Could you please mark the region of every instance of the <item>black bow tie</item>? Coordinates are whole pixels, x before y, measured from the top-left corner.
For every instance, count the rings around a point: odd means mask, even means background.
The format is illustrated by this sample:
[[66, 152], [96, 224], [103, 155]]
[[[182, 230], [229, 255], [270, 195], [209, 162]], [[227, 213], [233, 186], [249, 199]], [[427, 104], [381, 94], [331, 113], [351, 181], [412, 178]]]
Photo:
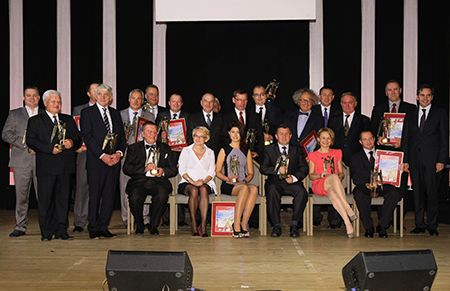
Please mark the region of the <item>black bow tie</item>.
[[307, 116], [310, 114], [308, 113], [299, 111], [299, 115], [303, 115]]
[[153, 150], [156, 149], [156, 145], [152, 145], [146, 144], [145, 146], [148, 151], [149, 148]]

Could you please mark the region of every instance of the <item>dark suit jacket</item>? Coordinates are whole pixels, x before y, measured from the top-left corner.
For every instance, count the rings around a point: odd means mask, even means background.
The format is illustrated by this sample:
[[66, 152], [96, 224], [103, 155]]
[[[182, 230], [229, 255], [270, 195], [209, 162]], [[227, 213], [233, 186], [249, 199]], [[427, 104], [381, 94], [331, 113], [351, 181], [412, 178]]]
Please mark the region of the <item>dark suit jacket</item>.
[[208, 128], [210, 132], [210, 138], [206, 145], [213, 150], [216, 156], [217, 156], [219, 152], [222, 145], [221, 137], [222, 133], [223, 123], [223, 116], [219, 113], [212, 112], [212, 121], [211, 126], [208, 126], [204, 117], [203, 112], [198, 112], [191, 115], [189, 119], [188, 130], [188, 140], [191, 145], [193, 141], [192, 136], [192, 132], [194, 128], [198, 126], [202, 126]]
[[[273, 102], [266, 102], [265, 104], [266, 110], [265, 119], [268, 121], [269, 125], [269, 134], [274, 135], [279, 124], [281, 124], [284, 120], [283, 115], [283, 111]], [[254, 109], [256, 105], [255, 105], [254, 101], [249, 101], [247, 108], [252, 108]], [[262, 124], [262, 121], [258, 115], [258, 111], [256, 108], [255, 113]]]
[[345, 138], [344, 131], [343, 114], [333, 116], [333, 118], [329, 120], [329, 127], [334, 131], [335, 135], [335, 139], [334, 143], [333, 148], [341, 149], [343, 152], [343, 160], [348, 167], [351, 160], [351, 156], [358, 151], [363, 148], [359, 142], [359, 136], [362, 131], [370, 129], [370, 119], [366, 116], [359, 113], [355, 112], [350, 128], [347, 138]]
[[[308, 166], [305, 159], [303, 152], [298, 145], [289, 145], [288, 156], [289, 154], [289, 159], [288, 174], [295, 176], [298, 180], [298, 183], [301, 183], [308, 173]], [[278, 143], [274, 143], [264, 148], [263, 160], [260, 169], [261, 173], [268, 176], [268, 182], [276, 181], [280, 181], [279, 177], [275, 170], [276, 165], [279, 157], [281, 156], [281, 152], [279, 150]]]
[[[102, 149], [103, 142], [107, 132], [106, 128], [103, 121], [103, 118], [97, 106], [95, 105], [86, 108], [81, 111], [80, 123], [81, 125], [81, 134], [87, 147], [87, 168], [103, 166], [105, 164], [100, 160], [100, 156], [104, 153]], [[113, 127], [113, 132], [117, 134], [117, 142], [113, 150], [114, 152], [119, 151], [125, 153], [126, 144], [123, 125], [119, 111], [111, 107], [108, 107], [111, 116]], [[120, 163], [116, 164], [120, 166]]]
[[158, 166], [164, 170], [164, 176], [160, 177], [147, 177], [144, 172], [146, 159], [146, 153], [144, 140], [128, 146], [127, 154], [123, 168], [123, 172], [131, 178], [127, 184], [126, 189], [126, 193], [132, 193], [133, 189], [137, 187], [141, 187], [146, 180], [153, 179], [159, 182], [170, 190], [171, 192], [172, 188], [169, 178], [176, 176], [178, 172], [177, 167], [177, 162], [174, 153], [171, 151], [169, 146], [163, 143], [157, 142], [157, 146], [160, 150], [160, 158]]
[[54, 126], [53, 122], [46, 112], [44, 112], [32, 117], [28, 120], [28, 124], [26, 138], [26, 142], [29, 148], [30, 148], [36, 152], [36, 170], [37, 176], [56, 175], [75, 172], [75, 150], [81, 146], [81, 139], [75, 123], [73, 117], [69, 115], [60, 113], [58, 115], [59, 120], [64, 122], [66, 126], [66, 139], [71, 139], [73, 142], [73, 146], [71, 149], [65, 150], [61, 153], [56, 155], [52, 153], [55, 144], [60, 144], [56, 133], [52, 141], [51, 139]]
[[361, 150], [352, 155], [351, 159], [350, 168], [351, 177], [353, 182], [356, 186], [365, 187], [365, 184], [370, 182], [370, 172], [371, 170], [370, 163], [364, 151], [365, 150]]
[[[332, 103], [330, 108], [330, 112], [328, 114], [328, 121], [334, 116], [342, 114], [342, 110], [340, 106], [338, 106], [333, 103]], [[321, 109], [321, 105], [319, 104], [317, 104], [312, 107], [312, 111], [316, 114], [321, 115], [319, 116], [323, 119], [322, 120], [321, 128], [324, 127], [324, 117]]]
[[[158, 111], [158, 115], [156, 121], [156, 122], [159, 126], [159, 123], [163, 120], [168, 120], [172, 119], [172, 117], [170, 111], [170, 110], [163, 108], [163, 110], [162, 111]], [[178, 118], [185, 118], [187, 122], [189, 118], [190, 114], [182, 110], [178, 113], [177, 119]], [[160, 110], [159, 108], [158, 110]]]
[[[402, 143], [402, 147], [405, 153], [404, 162], [409, 163], [413, 163], [418, 156], [430, 163], [431, 166], [438, 162], [445, 164], [448, 158], [448, 116], [445, 110], [432, 104], [422, 131], [419, 130], [418, 124], [419, 108], [415, 110], [406, 116], [403, 130]], [[426, 156], [426, 160], [422, 158]]]
[[[378, 133], [378, 128], [380, 123], [383, 118], [385, 112], [390, 112], [389, 106], [389, 102], [390, 101], [386, 100], [384, 102], [374, 106], [371, 115], [371, 130], [376, 136]], [[400, 113], [405, 113], [407, 114], [417, 109], [417, 107], [416, 106], [412, 104], [407, 102], [401, 101], [397, 111]]]
[[286, 114], [285, 122], [291, 130], [293, 138], [291, 140], [291, 144], [297, 144], [297, 145], [313, 131], [317, 131], [321, 128], [323, 124], [323, 120], [320, 114], [311, 110], [310, 114], [303, 130], [300, 136], [297, 136], [297, 127], [299, 115], [299, 109], [294, 110], [296, 111], [292, 111]]
[[[244, 136], [240, 138], [246, 138], [247, 130], [250, 129], [254, 129], [256, 132], [256, 139], [255, 150], [260, 157], [262, 155], [264, 146], [263, 134], [261, 126], [261, 123], [258, 118], [257, 114], [247, 106], [246, 111], [245, 109], [246, 118], [244, 130]], [[239, 118], [235, 111], [233, 106], [232, 112], [228, 112], [223, 115], [222, 143], [222, 148], [229, 144], [230, 141], [228, 133], [228, 129], [232, 122], [239, 122]]]

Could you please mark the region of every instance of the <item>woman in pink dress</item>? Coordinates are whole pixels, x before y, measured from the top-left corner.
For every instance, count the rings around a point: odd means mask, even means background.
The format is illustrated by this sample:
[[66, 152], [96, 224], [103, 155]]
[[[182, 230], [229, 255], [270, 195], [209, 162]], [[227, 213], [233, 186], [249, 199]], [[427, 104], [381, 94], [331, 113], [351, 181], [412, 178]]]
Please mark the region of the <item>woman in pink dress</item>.
[[312, 182], [313, 194], [328, 196], [333, 206], [343, 219], [345, 224], [348, 237], [351, 238], [355, 237], [352, 221], [356, 220], [356, 216], [347, 201], [345, 192], [341, 181], [344, 177], [342, 162], [342, 151], [339, 149], [330, 149], [334, 141], [334, 132], [328, 128], [322, 128], [318, 133], [318, 141], [320, 148], [313, 152], [308, 154], [309, 162], [309, 178]]

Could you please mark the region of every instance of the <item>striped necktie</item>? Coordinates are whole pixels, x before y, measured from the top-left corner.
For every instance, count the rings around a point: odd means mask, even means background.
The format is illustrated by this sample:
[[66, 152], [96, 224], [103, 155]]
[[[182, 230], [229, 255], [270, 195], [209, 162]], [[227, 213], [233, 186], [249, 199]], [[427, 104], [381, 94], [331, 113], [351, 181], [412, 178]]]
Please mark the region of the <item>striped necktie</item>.
[[111, 132], [111, 129], [109, 121], [107, 114], [107, 108], [102, 108], [103, 110], [103, 121], [106, 128], [107, 132]]

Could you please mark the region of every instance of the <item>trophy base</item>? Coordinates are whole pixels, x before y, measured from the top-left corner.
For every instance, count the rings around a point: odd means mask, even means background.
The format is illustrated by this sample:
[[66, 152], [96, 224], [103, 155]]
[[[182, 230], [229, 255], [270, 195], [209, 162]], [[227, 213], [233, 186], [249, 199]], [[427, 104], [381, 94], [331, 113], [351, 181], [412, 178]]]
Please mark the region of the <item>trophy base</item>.
[[149, 172], [153, 175], [156, 175], [158, 172], [158, 170], [154, 169]]
[[236, 178], [232, 178], [231, 181], [233, 184], [234, 184], [238, 182]]
[[264, 144], [266, 146], [270, 145], [271, 143], [272, 145], [272, 141], [265, 141]]

